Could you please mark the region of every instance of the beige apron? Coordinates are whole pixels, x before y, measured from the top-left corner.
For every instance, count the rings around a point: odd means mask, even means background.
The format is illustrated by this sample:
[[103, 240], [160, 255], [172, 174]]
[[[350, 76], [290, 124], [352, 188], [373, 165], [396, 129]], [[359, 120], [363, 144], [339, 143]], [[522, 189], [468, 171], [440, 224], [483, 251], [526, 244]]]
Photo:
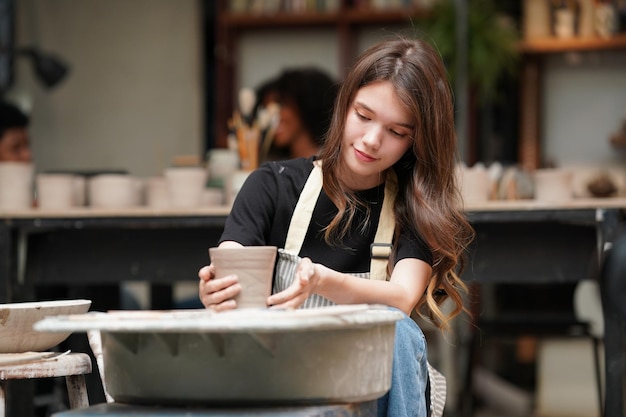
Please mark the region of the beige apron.
[[[279, 249], [273, 288], [273, 293], [279, 292], [285, 289], [290, 285], [294, 278], [297, 266], [300, 260], [299, 254], [311, 220], [312, 214], [322, 188], [322, 172], [319, 161], [315, 161], [315, 165], [308, 178], [295, 208], [288, 231], [284, 249]], [[374, 242], [371, 246], [371, 252], [370, 273], [351, 274], [360, 278], [384, 280], [388, 279], [387, 268], [388, 258], [390, 254], [395, 222], [393, 210], [393, 204], [397, 190], [397, 183], [394, 176], [390, 176], [385, 185], [384, 198]], [[305, 302], [301, 308], [312, 308], [333, 305], [334, 303], [327, 299], [316, 294], [312, 294]]]
[[[309, 176], [298, 201], [291, 220], [284, 249], [279, 249], [277, 265], [274, 279], [273, 294], [286, 289], [292, 282], [300, 259], [298, 255], [302, 246], [317, 200], [322, 189], [322, 173], [319, 162], [316, 162], [314, 168]], [[351, 274], [360, 278], [385, 280], [389, 278], [387, 272], [387, 264], [391, 249], [395, 219], [393, 211], [393, 204], [397, 190], [397, 179], [393, 176], [386, 181], [383, 204], [381, 211], [377, 230], [371, 252], [370, 273]], [[428, 415], [432, 417], [442, 417], [446, 399], [446, 378], [427, 362], [430, 386]], [[333, 302], [314, 293], [305, 302], [301, 308], [313, 308], [333, 305]]]

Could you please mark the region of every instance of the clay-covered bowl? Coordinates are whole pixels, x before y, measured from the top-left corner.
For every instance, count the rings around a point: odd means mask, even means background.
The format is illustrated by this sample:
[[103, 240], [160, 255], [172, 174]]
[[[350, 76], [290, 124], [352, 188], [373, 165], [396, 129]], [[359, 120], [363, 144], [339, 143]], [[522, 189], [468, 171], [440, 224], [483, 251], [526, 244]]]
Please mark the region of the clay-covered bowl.
[[33, 351], [39, 352], [47, 350], [64, 341], [72, 332], [66, 332], [61, 333], [34, 331], [33, 324], [47, 317], [52, 316], [87, 313], [91, 305], [91, 300], [77, 299], [74, 300], [65, 300], [0, 304], [0, 353], [19, 353]]

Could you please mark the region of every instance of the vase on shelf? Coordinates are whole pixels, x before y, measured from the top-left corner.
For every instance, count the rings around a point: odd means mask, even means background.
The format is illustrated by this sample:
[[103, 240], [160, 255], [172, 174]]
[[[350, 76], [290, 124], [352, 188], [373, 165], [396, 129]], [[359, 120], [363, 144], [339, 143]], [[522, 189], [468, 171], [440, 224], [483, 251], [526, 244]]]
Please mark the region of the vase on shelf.
[[541, 39], [550, 38], [550, 5], [549, 0], [526, 0], [523, 4], [523, 36], [525, 40]]

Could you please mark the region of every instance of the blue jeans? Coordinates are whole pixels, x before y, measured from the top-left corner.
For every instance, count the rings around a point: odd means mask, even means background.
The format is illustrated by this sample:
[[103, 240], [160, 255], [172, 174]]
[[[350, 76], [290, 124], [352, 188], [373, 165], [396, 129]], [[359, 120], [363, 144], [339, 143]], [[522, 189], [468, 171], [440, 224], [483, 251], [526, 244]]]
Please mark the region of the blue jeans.
[[406, 316], [396, 324], [391, 386], [389, 392], [379, 399], [377, 405], [377, 417], [427, 417], [426, 400], [425, 394], [428, 376], [427, 363], [427, 350], [425, 338], [421, 329], [411, 318]]

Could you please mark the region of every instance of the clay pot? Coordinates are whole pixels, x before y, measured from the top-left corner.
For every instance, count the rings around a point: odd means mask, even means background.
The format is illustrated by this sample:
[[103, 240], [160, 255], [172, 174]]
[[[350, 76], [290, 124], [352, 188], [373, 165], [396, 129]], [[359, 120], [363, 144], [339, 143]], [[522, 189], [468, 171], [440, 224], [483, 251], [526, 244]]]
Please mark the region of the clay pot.
[[209, 256], [215, 269], [216, 279], [235, 274], [242, 288], [240, 293], [235, 299], [238, 308], [267, 308], [266, 302], [271, 293], [272, 281], [277, 251], [277, 247], [271, 246], [248, 246], [233, 248], [209, 248]]

